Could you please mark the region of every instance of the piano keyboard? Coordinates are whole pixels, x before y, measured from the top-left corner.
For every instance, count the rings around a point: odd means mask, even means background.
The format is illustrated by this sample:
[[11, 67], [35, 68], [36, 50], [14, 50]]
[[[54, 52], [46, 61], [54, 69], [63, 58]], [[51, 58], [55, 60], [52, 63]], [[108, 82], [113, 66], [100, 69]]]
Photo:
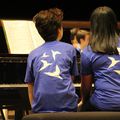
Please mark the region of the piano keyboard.
[[27, 88], [29, 86], [26, 84], [0, 84], [0, 88]]
[[11, 57], [13, 58], [7, 57], [0, 57], [0, 63], [26, 63], [27, 59], [27, 57]]
[[[25, 88], [29, 86], [26, 84], [0, 84], [0, 88], [11, 88], [9, 87], [14, 88]], [[81, 87], [81, 84], [77, 83], [74, 83], [74, 86], [77, 88]], [[94, 84], [92, 84], [92, 87], [94, 87]]]
[[[75, 83], [74, 85], [77, 89], [77, 87], [81, 87], [81, 84], [79, 83]], [[94, 84], [92, 84], [92, 87], [94, 87]]]

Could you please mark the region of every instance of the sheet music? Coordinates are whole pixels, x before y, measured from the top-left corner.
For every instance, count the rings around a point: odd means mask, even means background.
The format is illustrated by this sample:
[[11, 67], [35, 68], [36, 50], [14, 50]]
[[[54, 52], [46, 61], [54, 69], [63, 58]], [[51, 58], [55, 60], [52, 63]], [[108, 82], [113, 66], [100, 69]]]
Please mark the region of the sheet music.
[[40, 35], [39, 34], [33, 22], [32, 21], [24, 20], [2, 20], [3, 27], [7, 43], [9, 50], [10, 53], [13, 54], [29, 54], [32, 50], [41, 45], [45, 42], [44, 41]]

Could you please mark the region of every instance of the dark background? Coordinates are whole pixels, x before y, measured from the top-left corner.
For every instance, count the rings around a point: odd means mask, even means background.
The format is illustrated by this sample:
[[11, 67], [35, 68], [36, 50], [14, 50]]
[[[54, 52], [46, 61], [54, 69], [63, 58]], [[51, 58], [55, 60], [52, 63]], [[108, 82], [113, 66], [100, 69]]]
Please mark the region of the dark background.
[[84, 21], [88, 21], [92, 12], [96, 7], [101, 6], [108, 6], [112, 8], [115, 12], [117, 16], [118, 20], [120, 20], [120, 7], [119, 0], [1, 0], [0, 4], [0, 18], [3, 19], [32, 19], [33, 16], [38, 12], [43, 9], [47, 9], [53, 7], [57, 7], [63, 10], [64, 12], [64, 20], [75, 20]]

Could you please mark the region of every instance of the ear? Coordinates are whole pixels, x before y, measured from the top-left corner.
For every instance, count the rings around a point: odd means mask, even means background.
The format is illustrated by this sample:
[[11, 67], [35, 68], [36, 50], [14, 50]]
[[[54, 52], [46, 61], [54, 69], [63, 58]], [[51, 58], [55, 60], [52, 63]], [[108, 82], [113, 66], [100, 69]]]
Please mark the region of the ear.
[[57, 39], [60, 40], [61, 40], [61, 39], [63, 35], [63, 31], [62, 27], [60, 28], [58, 28], [57, 31]]
[[79, 42], [80, 40], [80, 44], [84, 42], [85, 40], [82, 38], [80, 38]]
[[57, 32], [58, 37], [61, 33], [61, 28], [58, 28], [57, 31]]

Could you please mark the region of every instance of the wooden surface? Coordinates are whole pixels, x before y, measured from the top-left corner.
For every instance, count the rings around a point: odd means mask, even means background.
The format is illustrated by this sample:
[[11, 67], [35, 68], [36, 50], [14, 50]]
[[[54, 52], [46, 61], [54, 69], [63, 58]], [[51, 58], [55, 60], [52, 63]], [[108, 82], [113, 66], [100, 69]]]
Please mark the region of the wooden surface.
[[[90, 27], [90, 22], [88, 21], [63, 21], [62, 24], [64, 28], [68, 28], [79, 27], [85, 29], [89, 29]], [[120, 28], [120, 22], [118, 22], [118, 28]], [[0, 26], [2, 26], [1, 20], [0, 22]]]

